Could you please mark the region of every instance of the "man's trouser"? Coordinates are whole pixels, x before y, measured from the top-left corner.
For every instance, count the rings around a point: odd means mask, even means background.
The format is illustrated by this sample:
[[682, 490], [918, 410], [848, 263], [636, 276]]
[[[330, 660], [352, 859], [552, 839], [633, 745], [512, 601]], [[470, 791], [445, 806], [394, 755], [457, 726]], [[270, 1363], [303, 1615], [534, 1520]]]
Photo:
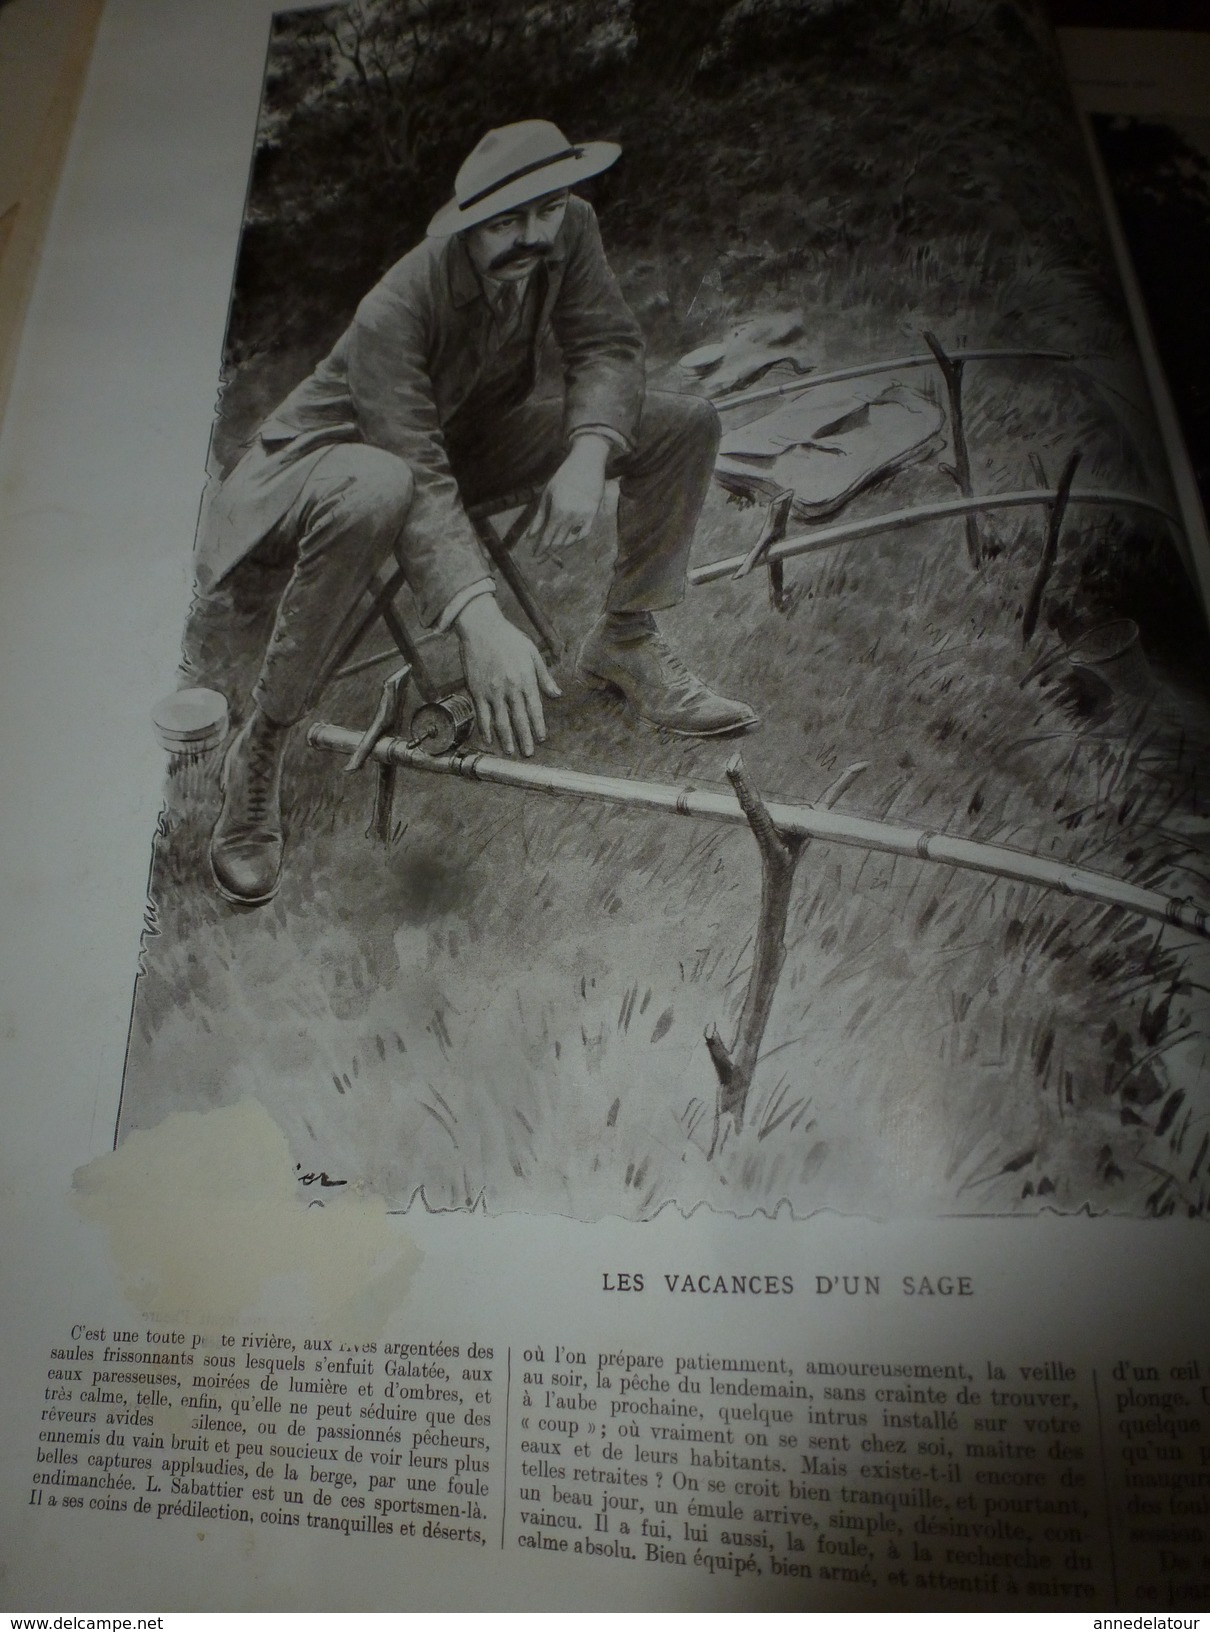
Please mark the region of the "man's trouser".
[[[335, 444], [319, 457], [295, 502], [259, 547], [273, 553], [294, 547], [293, 572], [281, 596], [253, 695], [263, 712], [279, 724], [291, 724], [308, 711], [327, 679], [335, 657], [359, 615], [360, 603], [378, 568], [393, 552], [408, 575], [408, 515], [413, 489], [412, 473], [402, 458], [355, 441]], [[695, 527], [712, 473], [719, 435], [714, 407], [699, 398], [648, 391], [634, 448], [611, 455], [607, 474], [619, 480], [618, 549], [605, 609], [616, 612], [654, 612], [681, 602]], [[452, 426], [446, 434], [451, 464], [465, 504], [546, 482], [565, 457], [562, 402], [528, 402], [501, 412], [479, 431]], [[230, 601], [224, 583], [195, 601], [187, 645], [196, 651], [205, 646], [204, 627]], [[186, 668], [198, 668], [187, 650]]]

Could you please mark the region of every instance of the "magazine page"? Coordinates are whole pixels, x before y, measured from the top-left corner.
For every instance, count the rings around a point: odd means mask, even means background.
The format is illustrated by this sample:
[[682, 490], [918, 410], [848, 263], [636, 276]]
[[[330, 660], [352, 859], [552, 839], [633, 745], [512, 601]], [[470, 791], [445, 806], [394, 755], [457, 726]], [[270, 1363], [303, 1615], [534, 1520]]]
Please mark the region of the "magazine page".
[[445, 8], [377, 0], [277, 10], [250, 0], [109, 0], [3, 422], [4, 1090], [3, 1582], [9, 1610], [686, 1609], [1191, 1611], [1206, 1599], [1207, 1414], [1206, 683], [1204, 610], [1069, 92], [1043, 17], [1029, 4], [741, 5]]

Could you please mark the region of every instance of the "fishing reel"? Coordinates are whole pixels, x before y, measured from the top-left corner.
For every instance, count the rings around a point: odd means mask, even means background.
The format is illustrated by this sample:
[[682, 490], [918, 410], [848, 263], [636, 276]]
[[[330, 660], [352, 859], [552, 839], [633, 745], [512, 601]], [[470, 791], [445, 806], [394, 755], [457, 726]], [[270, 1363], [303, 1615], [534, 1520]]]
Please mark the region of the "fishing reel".
[[448, 753], [463, 745], [469, 738], [475, 726], [475, 714], [472, 700], [466, 692], [455, 691], [441, 698], [423, 703], [412, 712], [409, 737], [406, 746], [432, 756]]
[[[404, 747], [434, 757], [454, 751], [469, 738], [475, 723], [474, 704], [465, 692], [454, 691], [441, 698], [423, 702], [413, 711]], [[376, 712], [345, 767], [347, 773], [359, 771], [373, 755], [376, 744], [386, 735], [402, 736], [405, 699], [412, 669], [406, 665], [387, 678], [384, 683]]]

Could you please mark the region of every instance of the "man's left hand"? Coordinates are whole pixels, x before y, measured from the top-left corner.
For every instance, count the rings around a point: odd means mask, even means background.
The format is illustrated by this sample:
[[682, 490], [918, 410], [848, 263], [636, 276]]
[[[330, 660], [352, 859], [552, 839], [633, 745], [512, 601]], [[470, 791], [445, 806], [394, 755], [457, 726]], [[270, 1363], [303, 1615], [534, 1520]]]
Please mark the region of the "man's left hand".
[[611, 446], [608, 439], [592, 434], [582, 434], [573, 440], [570, 451], [547, 485], [525, 539], [532, 544], [535, 560], [558, 556], [568, 547], [578, 542], [589, 533], [599, 512], [604, 492], [606, 465]]

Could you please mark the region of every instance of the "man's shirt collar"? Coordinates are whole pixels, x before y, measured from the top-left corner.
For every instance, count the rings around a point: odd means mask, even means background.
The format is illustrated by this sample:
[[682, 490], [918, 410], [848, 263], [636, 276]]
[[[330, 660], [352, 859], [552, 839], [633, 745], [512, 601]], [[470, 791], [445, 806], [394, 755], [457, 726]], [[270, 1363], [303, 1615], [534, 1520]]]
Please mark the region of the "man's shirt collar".
[[[471, 261], [462, 236], [458, 235], [450, 241], [449, 266], [449, 279], [452, 302], [458, 308], [478, 298], [484, 299], [489, 306], [496, 310], [497, 303], [493, 296], [493, 288], [505, 289], [511, 286], [481, 279]], [[546, 262], [547, 266], [562, 262], [565, 257], [564, 231], [566, 227], [561, 227]], [[535, 268], [523, 287], [528, 291], [539, 268]]]
[[537, 268], [533, 268], [523, 281], [503, 281], [484, 276], [481, 281], [486, 300], [496, 316], [506, 320], [516, 315], [521, 308], [532, 285]]

